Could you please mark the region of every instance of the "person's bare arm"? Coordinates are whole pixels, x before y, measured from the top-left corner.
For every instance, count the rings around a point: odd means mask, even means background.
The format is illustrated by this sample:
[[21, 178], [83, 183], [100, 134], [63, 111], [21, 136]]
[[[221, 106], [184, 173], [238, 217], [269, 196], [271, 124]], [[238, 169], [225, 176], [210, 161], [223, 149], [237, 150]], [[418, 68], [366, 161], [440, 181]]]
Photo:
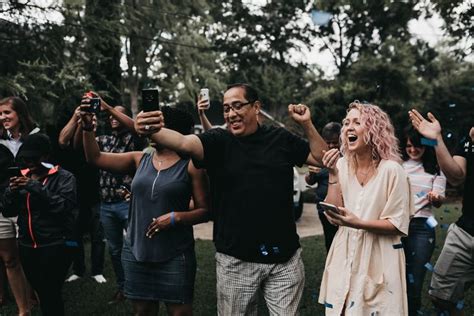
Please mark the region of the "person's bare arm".
[[340, 158], [340, 154], [338, 149], [331, 149], [324, 153], [322, 161], [323, 165], [328, 169], [329, 176], [328, 181], [328, 189], [326, 197], [325, 202], [335, 205], [339, 207], [343, 207], [344, 205], [340, 183], [338, 173], [339, 172], [336, 165], [337, 162]]
[[79, 116], [78, 118], [78, 116], [80, 107], [78, 106], [75, 110], [73, 114], [68, 122], [61, 131], [58, 138], [58, 143], [61, 148], [64, 148], [70, 145], [73, 138], [77, 129]]
[[328, 150], [327, 144], [319, 134], [314, 126], [311, 121], [311, 116], [309, 108], [305, 105], [301, 104], [289, 104], [288, 109], [289, 113], [293, 120], [295, 120], [303, 129], [307, 138], [310, 146], [310, 153], [307, 158], [306, 163], [312, 165], [321, 166], [322, 164], [323, 151]]
[[197, 106], [199, 118], [204, 131], [206, 131], [213, 128], [212, 124], [211, 124], [206, 115], [205, 112], [209, 107], [209, 100], [201, 100], [201, 98], [199, 95]]
[[346, 226], [357, 229], [362, 229], [374, 233], [378, 234], [391, 235], [397, 235], [401, 233], [388, 219], [368, 220], [363, 220], [354, 215], [353, 213], [342, 207], [339, 206], [340, 214], [334, 212], [330, 210], [325, 211], [326, 216], [331, 224], [341, 226]]
[[153, 111], [151, 112], [139, 112], [135, 121], [135, 130], [140, 134], [144, 135], [149, 134], [152, 140], [157, 143], [176, 152], [185, 154], [199, 160], [204, 160], [204, 150], [200, 139], [195, 135], [183, 135], [171, 129], [164, 128], [164, 118], [161, 111]]
[[77, 150], [82, 149], [82, 134], [83, 130], [82, 128], [82, 124], [78, 124], [77, 128], [76, 128], [73, 140], [73, 148]]
[[119, 111], [114, 108], [107, 103], [101, 97], [101, 109], [107, 113], [112, 116], [124, 126], [132, 133], [136, 135], [137, 134], [134, 127], [134, 120], [126, 114]]
[[113, 172], [124, 173], [133, 173], [138, 165], [144, 153], [140, 152], [113, 153], [101, 152], [96, 140], [94, 129], [89, 127], [92, 126], [92, 114], [81, 112], [81, 120], [83, 123], [83, 143], [84, 153], [87, 161], [101, 169]]
[[453, 185], [459, 185], [463, 183], [466, 175], [466, 159], [460, 156], [451, 156], [443, 140], [441, 130], [441, 126], [439, 122], [432, 113], [428, 113], [428, 120], [424, 118], [417, 110], [410, 110], [409, 114], [413, 125], [418, 132], [425, 137], [431, 139], [436, 140], [437, 144], [435, 150], [438, 163], [441, 169], [449, 182]]

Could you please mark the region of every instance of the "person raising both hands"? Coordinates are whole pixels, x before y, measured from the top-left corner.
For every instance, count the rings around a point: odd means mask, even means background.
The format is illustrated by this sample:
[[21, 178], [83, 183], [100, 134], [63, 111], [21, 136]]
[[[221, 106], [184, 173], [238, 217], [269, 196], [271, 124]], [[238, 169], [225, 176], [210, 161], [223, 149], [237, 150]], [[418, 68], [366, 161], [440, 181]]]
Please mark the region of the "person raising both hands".
[[447, 311], [451, 315], [464, 315], [462, 304], [465, 292], [474, 279], [474, 198], [472, 192], [474, 192], [474, 125], [470, 127], [468, 134], [459, 145], [453, 157], [444, 142], [441, 125], [434, 115], [429, 112], [426, 119], [415, 109], [408, 112], [412, 123], [420, 134], [434, 142], [435, 151], [439, 167], [451, 184], [456, 186], [464, 183], [462, 214], [458, 221], [450, 225], [443, 248], [434, 268], [431, 281], [429, 293], [433, 303], [438, 310], [443, 312]]

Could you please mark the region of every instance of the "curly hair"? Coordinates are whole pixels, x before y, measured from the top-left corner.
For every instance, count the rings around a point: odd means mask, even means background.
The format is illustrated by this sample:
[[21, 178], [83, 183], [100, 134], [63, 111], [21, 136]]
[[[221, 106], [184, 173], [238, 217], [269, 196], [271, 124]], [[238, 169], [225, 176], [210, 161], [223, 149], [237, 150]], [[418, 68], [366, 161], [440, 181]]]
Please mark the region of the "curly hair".
[[[359, 110], [360, 114], [360, 120], [365, 129], [364, 140], [371, 148], [373, 161], [377, 166], [381, 159], [388, 160], [392, 160], [401, 163], [401, 155], [399, 147], [399, 142], [395, 134], [395, 130], [388, 115], [381, 109], [377, 105], [361, 103], [357, 100], [349, 104], [347, 111], [348, 112], [353, 109]], [[347, 138], [343, 136], [346, 128], [343, 124], [341, 135], [341, 151], [353, 167], [357, 168], [355, 153], [351, 152], [347, 150], [348, 144]]]

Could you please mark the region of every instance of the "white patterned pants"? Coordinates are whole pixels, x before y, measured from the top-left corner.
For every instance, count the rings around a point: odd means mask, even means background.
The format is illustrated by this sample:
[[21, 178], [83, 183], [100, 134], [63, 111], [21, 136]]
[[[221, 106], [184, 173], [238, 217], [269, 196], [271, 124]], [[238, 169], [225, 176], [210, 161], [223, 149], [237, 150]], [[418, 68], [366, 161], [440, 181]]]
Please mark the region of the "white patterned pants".
[[257, 315], [258, 309], [258, 292], [261, 290], [271, 316], [272, 315], [298, 315], [298, 308], [303, 292], [305, 276], [303, 262], [301, 256], [301, 248], [299, 248], [291, 258], [286, 263], [270, 264], [256, 263], [243, 261], [231, 256], [217, 252], [216, 257], [217, 292], [217, 303], [218, 315], [222, 316], [237, 315]]

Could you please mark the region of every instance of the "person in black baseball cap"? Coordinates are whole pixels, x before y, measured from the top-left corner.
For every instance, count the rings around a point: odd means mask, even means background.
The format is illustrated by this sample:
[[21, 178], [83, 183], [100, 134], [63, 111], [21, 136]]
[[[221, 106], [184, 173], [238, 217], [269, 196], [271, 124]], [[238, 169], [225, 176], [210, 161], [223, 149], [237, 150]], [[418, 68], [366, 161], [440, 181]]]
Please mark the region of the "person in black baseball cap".
[[28, 168], [31, 172], [31, 168], [40, 168], [44, 169], [43, 172], [47, 172], [47, 169], [51, 169], [51, 165], [47, 164], [46, 163], [49, 157], [51, 150], [51, 144], [48, 136], [44, 134], [38, 133], [27, 137], [24, 142], [19, 149], [16, 160], [22, 168]]

